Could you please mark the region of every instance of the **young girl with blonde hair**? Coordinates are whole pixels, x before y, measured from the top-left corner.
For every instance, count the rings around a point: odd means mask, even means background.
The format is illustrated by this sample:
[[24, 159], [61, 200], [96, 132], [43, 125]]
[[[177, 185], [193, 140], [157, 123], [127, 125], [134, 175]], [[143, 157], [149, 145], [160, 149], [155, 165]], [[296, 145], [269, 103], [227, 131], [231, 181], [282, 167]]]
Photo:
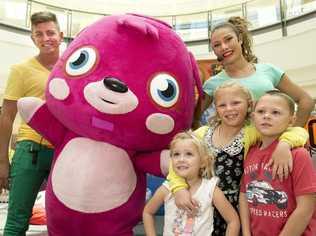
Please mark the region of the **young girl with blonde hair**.
[[183, 210], [176, 207], [174, 198], [170, 190], [170, 185], [166, 182], [158, 189], [146, 205], [143, 212], [143, 219], [145, 231], [147, 236], [156, 236], [154, 224], [154, 214], [164, 202], [165, 208], [164, 231], [163, 236], [186, 235], [196, 235], [198, 236], [211, 235], [213, 228], [213, 204], [227, 223], [226, 234], [227, 236], [239, 235], [239, 231], [240, 225], [237, 213], [226, 198], [224, 194], [217, 186], [218, 178], [213, 175], [213, 158], [209, 153], [203, 142], [196, 137], [191, 131], [176, 134], [170, 145], [170, 155], [173, 168], [176, 174], [185, 179], [189, 187], [189, 191], [195, 198], [198, 204], [195, 215], [189, 215]]

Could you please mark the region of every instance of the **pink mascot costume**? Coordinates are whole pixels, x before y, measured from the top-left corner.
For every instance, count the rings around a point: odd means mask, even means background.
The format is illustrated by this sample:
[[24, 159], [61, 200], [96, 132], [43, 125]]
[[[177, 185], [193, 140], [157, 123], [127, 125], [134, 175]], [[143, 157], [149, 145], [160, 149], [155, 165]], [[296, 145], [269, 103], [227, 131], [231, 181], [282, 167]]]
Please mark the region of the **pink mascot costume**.
[[164, 174], [162, 166], [167, 166], [168, 156], [166, 150], [172, 137], [178, 132], [191, 126], [194, 110], [194, 89], [196, 85], [201, 92], [201, 86], [197, 71], [196, 63], [182, 41], [167, 24], [151, 18], [136, 15], [106, 16], [80, 32], [61, 57], [50, 74], [46, 91], [46, 102], [33, 98], [24, 98], [18, 101], [18, 108], [23, 119], [55, 146], [55, 155], [46, 191], [46, 208], [49, 234], [55, 236], [87, 235], [100, 236], [132, 235], [132, 229], [140, 220], [144, 204], [146, 184], [145, 173], [160, 175]]

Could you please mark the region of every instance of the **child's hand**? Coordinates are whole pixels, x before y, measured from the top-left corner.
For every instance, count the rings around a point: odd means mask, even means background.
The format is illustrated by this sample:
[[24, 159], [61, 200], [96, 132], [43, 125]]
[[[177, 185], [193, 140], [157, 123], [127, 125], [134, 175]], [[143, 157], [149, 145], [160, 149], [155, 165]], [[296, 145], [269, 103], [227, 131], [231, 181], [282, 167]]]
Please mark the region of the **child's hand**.
[[291, 152], [291, 148], [289, 144], [285, 142], [282, 141], [281, 140], [272, 154], [272, 156], [270, 160], [267, 164], [267, 166], [271, 166], [273, 163], [272, 170], [272, 176], [273, 180], [277, 174], [281, 182], [283, 179], [287, 179], [289, 174], [289, 172], [291, 172], [293, 168], [293, 161]]
[[188, 214], [189, 215], [196, 215], [198, 208], [198, 202], [195, 201], [197, 200], [192, 199], [191, 196], [190, 192], [186, 189], [181, 189], [174, 193], [175, 201], [176, 206], [180, 209], [181, 209], [185, 210]]

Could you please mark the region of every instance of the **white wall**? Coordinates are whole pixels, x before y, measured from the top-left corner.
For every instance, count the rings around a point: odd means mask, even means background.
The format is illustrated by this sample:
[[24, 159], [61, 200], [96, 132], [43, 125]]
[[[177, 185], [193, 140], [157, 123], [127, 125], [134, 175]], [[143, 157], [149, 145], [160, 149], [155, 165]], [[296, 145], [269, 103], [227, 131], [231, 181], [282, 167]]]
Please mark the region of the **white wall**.
[[2, 96], [8, 75], [10, 66], [13, 64], [19, 63], [23, 60], [36, 54], [38, 52], [34, 46], [30, 36], [17, 33], [10, 32], [2, 29], [0, 29], [0, 49], [1, 53], [0, 62], [0, 103]]
[[[278, 66], [285, 70], [289, 77], [303, 88], [316, 99], [316, 29], [311, 29], [297, 34], [256, 45], [255, 48], [255, 53], [259, 59], [263, 62], [268, 62]], [[304, 25], [301, 25], [302, 28]]]

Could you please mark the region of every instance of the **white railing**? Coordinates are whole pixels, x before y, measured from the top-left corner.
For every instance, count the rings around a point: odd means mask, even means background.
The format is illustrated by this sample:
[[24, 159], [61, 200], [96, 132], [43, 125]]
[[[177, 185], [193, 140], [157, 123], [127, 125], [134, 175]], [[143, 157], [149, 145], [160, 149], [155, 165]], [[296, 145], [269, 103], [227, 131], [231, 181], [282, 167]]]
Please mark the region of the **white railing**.
[[[203, 12], [182, 15], [162, 16], [154, 16], [157, 18], [165, 21], [171, 25], [180, 36], [187, 43], [204, 40], [207, 42], [211, 26], [228, 18], [233, 15], [245, 16], [252, 24], [251, 29], [254, 30], [264, 27], [274, 25], [279, 23], [282, 27], [286, 27], [285, 22], [294, 18], [316, 11], [316, 0], [304, 4], [296, 0], [253, 0], [247, 1], [240, 4], [218, 9], [207, 9]], [[49, 5], [33, 0], [0, 0], [0, 23], [28, 29], [30, 28], [29, 18], [32, 13], [39, 11], [49, 11], [54, 12], [57, 16], [65, 36], [69, 39], [73, 38], [82, 28], [106, 14], [86, 12]], [[286, 30], [283, 30], [283, 36], [286, 34]]]

